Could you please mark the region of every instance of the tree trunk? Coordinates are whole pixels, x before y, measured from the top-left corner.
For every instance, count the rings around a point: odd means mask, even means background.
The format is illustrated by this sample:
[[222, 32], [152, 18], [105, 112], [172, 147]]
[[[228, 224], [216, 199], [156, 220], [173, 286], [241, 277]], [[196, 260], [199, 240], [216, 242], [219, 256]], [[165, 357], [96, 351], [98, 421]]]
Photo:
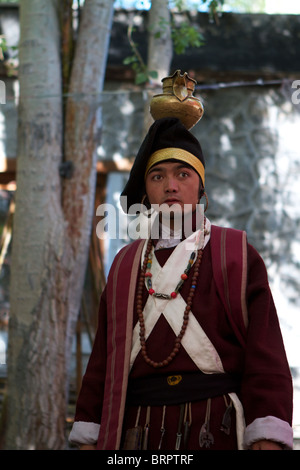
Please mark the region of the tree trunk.
[[[20, 0], [21, 39], [20, 44], [20, 87], [18, 156], [16, 209], [14, 223], [11, 276], [11, 301], [8, 356], [7, 426], [4, 445], [8, 449], [64, 449], [66, 444], [65, 425], [67, 398], [67, 382], [69, 368], [71, 344], [73, 338], [81, 300], [90, 236], [95, 183], [95, 142], [96, 107], [92, 105], [96, 95], [102, 89], [109, 33], [112, 20], [113, 4], [110, 0], [86, 0], [81, 25], [69, 91], [73, 96], [68, 99], [65, 123], [65, 141], [63, 146], [63, 117], [59, 15], [59, 0]], [[74, 163], [74, 173], [72, 179], [65, 179], [62, 184], [59, 175], [59, 165], [63, 159]]]
[[62, 157], [62, 105], [59, 26], [57, 20], [57, 2], [53, 0], [20, 0], [20, 24], [21, 28], [19, 81], [20, 87], [18, 153], [16, 207], [14, 222], [11, 274], [11, 291], [8, 359], [8, 414], [6, 434], [6, 448], [13, 449], [59, 448], [64, 436], [64, 427], [59, 415], [65, 412], [65, 391], [61, 386], [61, 378], [65, 371], [64, 347], [65, 327], [65, 314], [61, 293], [57, 288], [54, 275], [63, 253], [64, 241], [64, 227], [60, 199], [59, 165]]
[[169, 0], [152, 0], [151, 7], [149, 14], [148, 35], [148, 60], [147, 67], [149, 71], [153, 70], [157, 71], [158, 77], [155, 82], [160, 86], [161, 81], [164, 77], [168, 76], [173, 55], [173, 47], [171, 35], [171, 16], [169, 8]]
[[161, 80], [165, 77], [169, 75], [173, 54], [173, 44], [171, 34], [171, 18], [168, 0], [152, 0], [149, 14], [148, 31], [148, 56], [147, 69], [150, 71], [156, 71], [158, 75], [157, 79], [152, 81], [146, 88], [147, 92], [146, 98], [144, 118], [144, 133], [146, 134], [153, 120], [149, 112], [149, 107], [151, 99], [154, 94], [161, 93], [162, 88]]
[[65, 160], [71, 162], [74, 168], [73, 178], [64, 180], [63, 193], [63, 208], [66, 225], [66, 235], [68, 240], [69, 260], [72, 266], [68, 283], [68, 320], [66, 348], [67, 357], [69, 356], [81, 299], [89, 248], [95, 199], [97, 147], [101, 125], [101, 103], [100, 92], [103, 88], [111, 27], [113, 18], [113, 2], [109, 0], [86, 0], [81, 20], [79, 34], [71, 76], [69, 90], [70, 96], [67, 103], [65, 126]]

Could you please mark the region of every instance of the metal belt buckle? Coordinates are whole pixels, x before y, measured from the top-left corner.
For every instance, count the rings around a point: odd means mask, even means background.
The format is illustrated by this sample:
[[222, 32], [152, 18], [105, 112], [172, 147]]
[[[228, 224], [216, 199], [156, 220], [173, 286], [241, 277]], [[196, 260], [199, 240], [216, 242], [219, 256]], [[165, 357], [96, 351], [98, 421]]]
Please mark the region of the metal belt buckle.
[[172, 375], [167, 377], [167, 381], [168, 385], [173, 386], [178, 385], [182, 379], [182, 376], [180, 375]]

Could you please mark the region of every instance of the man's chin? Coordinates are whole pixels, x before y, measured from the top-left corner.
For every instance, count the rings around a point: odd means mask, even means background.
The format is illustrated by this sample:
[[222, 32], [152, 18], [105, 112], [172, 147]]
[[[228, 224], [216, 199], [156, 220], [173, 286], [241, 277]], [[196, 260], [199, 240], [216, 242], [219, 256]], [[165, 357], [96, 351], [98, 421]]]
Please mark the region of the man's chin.
[[185, 220], [192, 216], [195, 210], [192, 204], [186, 204], [180, 203], [172, 204], [164, 203], [160, 205], [156, 204], [152, 204], [151, 207], [154, 211], [159, 214], [161, 219], [165, 221], [178, 219], [181, 220]]
[[194, 212], [192, 207], [188, 208], [182, 207], [183, 206], [176, 207], [170, 206], [170, 208], [166, 210], [160, 210], [160, 213], [162, 218], [174, 220], [175, 219], [186, 219], [192, 216], [193, 212]]

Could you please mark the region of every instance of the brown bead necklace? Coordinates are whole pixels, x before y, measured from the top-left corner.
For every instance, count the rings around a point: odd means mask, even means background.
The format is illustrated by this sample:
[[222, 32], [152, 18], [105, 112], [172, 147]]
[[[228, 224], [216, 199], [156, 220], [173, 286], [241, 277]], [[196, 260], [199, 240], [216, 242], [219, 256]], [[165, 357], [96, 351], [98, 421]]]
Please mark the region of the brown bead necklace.
[[[154, 361], [149, 358], [147, 352], [145, 334], [145, 326], [143, 312], [143, 291], [145, 276], [149, 282], [151, 275], [147, 270], [149, 267], [149, 260], [151, 260], [150, 254], [152, 250], [152, 240], [149, 239], [146, 249], [139, 282], [137, 288], [136, 301], [136, 305], [140, 330], [140, 334], [141, 353], [146, 363], [155, 368], [159, 368], [167, 366], [179, 352], [181, 346], [181, 342], [187, 328], [189, 317], [189, 313], [191, 309], [194, 293], [196, 288], [198, 275], [203, 253], [203, 249], [199, 249], [194, 265], [194, 270], [192, 278], [191, 286], [183, 316], [183, 321], [180, 332], [175, 340], [174, 348], [167, 358], [159, 362]], [[187, 275], [192, 266], [193, 253], [186, 270], [181, 276], [181, 280], [178, 284], [175, 290], [171, 295], [161, 294], [155, 294], [154, 290], [149, 288], [148, 291], [150, 295], [171, 299], [176, 297], [175, 293], [177, 294], [179, 290], [188, 276]]]

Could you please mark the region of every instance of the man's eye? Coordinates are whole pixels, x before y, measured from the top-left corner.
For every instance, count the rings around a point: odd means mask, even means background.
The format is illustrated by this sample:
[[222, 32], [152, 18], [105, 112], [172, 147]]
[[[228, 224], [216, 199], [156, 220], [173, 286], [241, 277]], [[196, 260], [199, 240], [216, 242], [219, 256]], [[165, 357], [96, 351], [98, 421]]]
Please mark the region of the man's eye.
[[157, 175], [153, 175], [152, 179], [155, 181], [160, 180], [161, 179], [161, 175], [159, 174], [155, 174]]

